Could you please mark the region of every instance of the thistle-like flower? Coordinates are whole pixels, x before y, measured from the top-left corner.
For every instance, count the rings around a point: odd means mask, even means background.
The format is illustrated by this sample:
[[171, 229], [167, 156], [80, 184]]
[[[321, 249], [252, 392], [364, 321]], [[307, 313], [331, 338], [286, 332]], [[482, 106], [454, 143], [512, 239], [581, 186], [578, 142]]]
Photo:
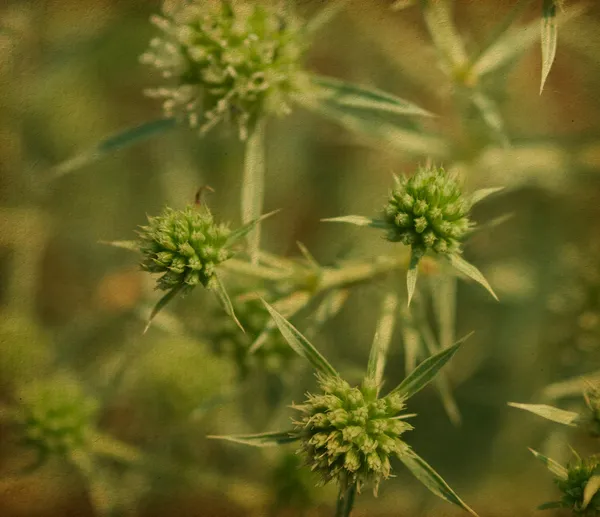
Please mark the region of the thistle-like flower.
[[163, 33], [162, 37], [153, 39], [147, 52], [141, 56], [141, 61], [160, 70], [164, 78], [171, 80], [173, 85], [148, 91], [149, 96], [165, 99], [162, 105], [167, 116], [180, 115], [193, 127], [199, 127], [200, 133], [204, 133], [223, 120], [231, 120], [238, 126], [240, 138], [245, 139], [249, 129], [263, 115], [289, 113], [291, 96], [305, 88], [307, 80], [301, 66], [305, 47], [302, 41], [300, 23], [284, 9], [270, 5], [258, 5], [254, 2], [230, 0], [168, 0], [164, 3], [162, 16], [154, 16], [151, 20]]
[[402, 177], [398, 179], [396, 187], [390, 194], [388, 202], [384, 210], [384, 220], [391, 226], [387, 233], [387, 240], [394, 242], [401, 242], [412, 247], [413, 253], [421, 256], [430, 250], [437, 253], [448, 254], [460, 252], [460, 243], [473, 226], [468, 217], [471, 204], [463, 194], [457, 181], [442, 168], [429, 167], [431, 168], [420, 168], [416, 174], [409, 178]]
[[171, 290], [175, 288], [182, 288], [187, 291], [199, 284], [209, 288], [214, 286], [216, 267], [233, 255], [226, 247], [231, 232], [225, 224], [216, 224], [208, 208], [188, 206], [185, 210], [174, 210], [167, 207], [159, 217], [149, 217], [149, 225], [141, 227], [140, 236], [140, 249], [144, 257], [141, 268], [153, 273], [163, 273], [157, 282], [157, 288], [164, 290]]
[[600, 514], [600, 490], [596, 489], [590, 497], [585, 489], [592, 479], [600, 476], [600, 457], [596, 456], [592, 456], [585, 459], [577, 458], [576, 461], [568, 465], [566, 478], [560, 478], [556, 479], [556, 484], [563, 495], [558, 505], [559, 507], [569, 509], [576, 515], [582, 517], [598, 517]]
[[377, 398], [377, 390], [366, 380], [361, 387], [352, 387], [345, 381], [337, 377], [329, 377], [319, 376], [319, 383], [322, 393], [318, 395], [309, 394], [305, 403], [296, 407], [303, 415], [300, 421], [295, 422], [296, 430], [301, 437], [303, 452], [311, 469], [319, 473], [324, 484], [333, 479], [342, 480], [359, 488], [366, 483], [372, 483], [376, 491], [380, 481], [389, 477], [391, 473], [390, 458], [403, 452], [407, 447], [400, 439], [401, 433], [413, 429], [411, 425], [401, 419], [401, 412], [405, 408], [404, 397], [396, 393], [392, 393], [382, 398]]
[[72, 378], [62, 375], [49, 380], [37, 381], [28, 385], [22, 389], [19, 395], [19, 406], [17, 410], [16, 421], [21, 433], [23, 443], [37, 450], [42, 458], [52, 454], [63, 455], [86, 446], [93, 430], [95, 419], [98, 409], [98, 404], [95, 399], [85, 394], [81, 386]]

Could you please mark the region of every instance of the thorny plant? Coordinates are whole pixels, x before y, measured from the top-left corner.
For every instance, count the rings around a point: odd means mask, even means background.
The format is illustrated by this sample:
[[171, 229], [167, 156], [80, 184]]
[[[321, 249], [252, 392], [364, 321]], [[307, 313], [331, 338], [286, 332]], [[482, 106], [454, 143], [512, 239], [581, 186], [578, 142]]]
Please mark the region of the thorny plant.
[[[123, 132], [55, 168], [49, 178], [60, 177], [106, 154], [162, 132], [183, 121], [203, 135], [221, 122], [233, 124], [245, 146], [241, 199], [242, 226], [235, 230], [216, 222], [209, 207], [200, 203], [180, 209], [169, 207], [140, 228], [138, 240], [111, 243], [142, 253], [142, 269], [158, 275], [156, 288], [166, 292], [149, 315], [148, 326], [177, 294], [186, 294], [199, 285], [216, 293], [226, 313], [240, 328], [229, 326], [211, 336], [238, 357], [241, 373], [251, 367], [253, 356], [275, 371], [288, 368], [287, 345], [311, 364], [318, 374], [318, 394], [307, 393], [304, 403], [293, 407], [299, 413], [292, 429], [282, 432], [220, 437], [231, 441], [261, 446], [300, 441], [299, 453], [324, 482], [335, 481], [339, 486], [336, 517], [349, 516], [362, 485], [377, 486], [392, 475], [391, 458], [398, 458], [431, 492], [475, 515], [435, 471], [404, 440], [404, 434], [413, 429], [404, 410], [411, 396], [434, 380], [450, 419], [457, 421], [460, 416], [442, 369], [461, 345], [454, 342], [455, 275], [470, 278], [495, 295], [482, 273], [462, 257], [464, 242], [476, 228], [470, 212], [473, 206], [501, 189], [492, 187], [465, 194], [458, 168], [431, 164], [451, 160], [454, 143], [420, 129], [416, 120], [434, 115], [413, 103], [387, 93], [312, 73], [303, 66], [313, 35], [346, 5], [346, 1], [332, 2], [313, 18], [303, 23], [290, 2], [265, 3], [224, 0], [165, 0], [162, 14], [151, 19], [160, 32], [140, 60], [158, 70], [167, 84], [146, 91], [149, 96], [163, 99], [164, 118]], [[377, 229], [389, 243], [389, 254], [360, 261], [340, 261], [332, 266], [321, 266], [300, 242], [301, 260], [273, 255], [260, 247], [265, 165], [265, 124], [272, 115], [287, 115], [298, 104], [373, 140], [428, 160], [415, 173], [395, 177], [393, 186], [377, 217], [345, 216], [327, 219]], [[453, 23], [449, 0], [396, 1], [394, 8], [403, 10], [419, 3], [443, 72], [456, 88], [457, 99], [475, 110], [489, 133], [486, 145], [511, 144], [495, 104], [486, 91], [486, 80], [520, 56], [523, 41], [533, 42], [529, 26], [509, 31], [527, 1], [521, 0], [489, 41], [470, 55]], [[353, 287], [406, 270], [406, 292], [391, 287], [386, 293], [364, 380], [358, 387], [350, 384], [287, 319], [311, 307], [311, 334], [340, 311]], [[91, 459], [101, 441], [94, 430], [97, 404], [86, 398], [78, 387], [58, 393], [44, 386], [34, 403], [25, 395], [12, 420], [22, 431], [24, 443], [38, 450], [42, 459], [54, 453], [74, 459], [88, 479], [94, 478]], [[569, 508], [577, 515], [594, 516], [600, 514], [600, 474], [596, 455], [565, 468], [534, 451], [556, 476], [562, 499], [544, 506]], [[572, 11], [561, 13], [559, 0], [543, 0], [541, 29], [542, 63], [541, 93], [555, 56], [558, 23], [572, 17]], [[585, 392], [587, 417], [547, 406], [516, 405], [566, 425], [584, 424], [598, 435], [600, 398], [596, 389]], [[381, 396], [386, 359], [396, 319], [400, 319], [405, 347], [406, 377], [399, 385]], [[259, 287], [241, 291], [232, 302], [220, 278], [224, 274], [257, 282]], [[429, 298], [440, 327], [439, 337], [428, 324]], [[428, 277], [430, 290], [417, 286], [418, 271]], [[234, 246], [245, 236], [248, 245], [234, 257]], [[128, 460], [133, 454], [115, 454]]]

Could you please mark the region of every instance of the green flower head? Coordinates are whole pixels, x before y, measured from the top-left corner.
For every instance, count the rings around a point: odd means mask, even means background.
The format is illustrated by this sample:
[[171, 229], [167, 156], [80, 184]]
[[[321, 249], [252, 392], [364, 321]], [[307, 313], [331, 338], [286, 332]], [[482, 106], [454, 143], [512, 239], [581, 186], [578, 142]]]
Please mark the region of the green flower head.
[[462, 193], [458, 182], [442, 168], [429, 167], [419, 169], [417, 173], [409, 178], [402, 177], [398, 179], [396, 187], [391, 193], [384, 211], [384, 219], [392, 228], [388, 230], [387, 239], [393, 242], [401, 242], [412, 247], [413, 251], [422, 256], [429, 250], [442, 254], [452, 254], [460, 251], [460, 243], [472, 226], [468, 216], [471, 206]]
[[22, 441], [25, 445], [35, 448], [44, 456], [51, 454], [65, 454], [71, 451], [84, 447], [87, 443], [93, 429], [98, 407], [97, 401], [85, 394], [81, 386], [71, 377], [64, 375], [60, 375], [52, 379], [34, 382], [23, 388], [19, 394], [20, 403], [17, 412], [17, 423], [21, 430]]
[[600, 475], [600, 457], [596, 456], [592, 456], [586, 459], [579, 459], [568, 467], [568, 477], [565, 479], [557, 479], [556, 484], [563, 494], [560, 504], [562, 508], [570, 509], [574, 515], [585, 517], [596, 517], [600, 516], [600, 491], [596, 491], [587, 505], [584, 502], [584, 494], [586, 486], [592, 477]]
[[295, 423], [297, 431], [301, 434], [302, 448], [312, 469], [320, 474], [324, 484], [335, 478], [339, 483], [356, 483], [358, 488], [368, 482], [373, 483], [376, 490], [381, 480], [389, 477], [391, 473], [390, 457], [408, 448], [399, 438], [404, 432], [412, 429], [411, 425], [400, 419], [399, 415], [405, 407], [404, 400], [400, 395], [392, 393], [382, 398], [377, 398], [376, 391], [365, 383], [360, 387], [352, 387], [345, 381], [337, 377], [326, 377], [320, 376], [319, 383], [322, 393], [318, 395], [309, 394], [304, 404], [296, 407], [303, 415], [300, 421]]
[[158, 217], [149, 217], [149, 225], [141, 227], [139, 234], [140, 240], [139, 245], [144, 258], [141, 268], [153, 273], [163, 273], [157, 282], [157, 289], [166, 290], [182, 287], [187, 291], [199, 284], [210, 288], [214, 282], [216, 266], [233, 256], [232, 252], [226, 248], [228, 238], [231, 233], [228, 227], [222, 224], [216, 224], [208, 208], [188, 206], [185, 210], [174, 210], [168, 207]]
[[165, 78], [171, 80], [170, 86], [148, 91], [150, 96], [164, 99], [163, 107], [167, 116], [180, 115], [192, 126], [204, 133], [223, 120], [231, 120], [238, 126], [241, 139], [246, 138], [249, 129], [261, 116], [271, 114], [287, 114], [290, 110], [290, 101], [295, 92], [302, 91], [307, 81], [301, 65], [305, 47], [301, 42], [300, 25], [285, 9], [271, 5], [261, 5], [257, 2], [222, 0], [166, 0], [163, 9], [163, 16], [154, 16], [151, 21], [163, 32], [162, 37], [153, 39], [147, 52], [141, 56], [141, 61], [159, 69]]

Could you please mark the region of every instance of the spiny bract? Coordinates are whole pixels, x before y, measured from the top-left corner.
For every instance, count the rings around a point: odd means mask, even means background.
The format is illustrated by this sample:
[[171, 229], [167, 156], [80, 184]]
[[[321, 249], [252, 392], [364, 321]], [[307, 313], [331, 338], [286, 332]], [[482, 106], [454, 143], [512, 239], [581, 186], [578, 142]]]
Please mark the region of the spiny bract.
[[408, 447], [400, 438], [401, 434], [412, 429], [411, 425], [397, 417], [405, 407], [403, 396], [393, 393], [381, 398], [377, 398], [375, 389], [366, 382], [360, 387], [351, 388], [348, 383], [337, 377], [319, 377], [319, 385], [323, 393], [319, 395], [308, 394], [305, 404], [294, 407], [305, 415], [295, 424], [302, 437], [302, 451], [306, 454], [310, 467], [320, 474], [324, 484], [335, 478], [340, 483], [356, 483], [358, 488], [368, 482], [372, 482], [376, 491], [381, 480], [389, 477], [391, 472], [390, 456], [400, 453]]
[[152, 21], [164, 34], [162, 38], [156, 38], [151, 41], [150, 48], [141, 58], [142, 62], [157, 67], [165, 78], [172, 78], [175, 85], [148, 91], [148, 95], [164, 99], [164, 110], [168, 116], [183, 115], [192, 127], [198, 127], [203, 134], [224, 119], [230, 119], [238, 125], [241, 139], [246, 138], [248, 130], [263, 114], [289, 114], [291, 96], [296, 92], [303, 91], [307, 81], [301, 66], [304, 47], [301, 43], [300, 24], [283, 9], [253, 2], [197, 0], [187, 1], [178, 0], [164, 3], [163, 16], [153, 16]]
[[210, 341], [214, 344], [216, 353], [231, 357], [235, 362], [242, 378], [253, 368], [260, 368], [270, 372], [279, 372], [294, 358], [295, 354], [278, 330], [274, 329], [269, 331], [264, 342], [261, 347], [251, 354], [248, 353], [250, 347], [263, 331], [271, 320], [268, 312], [260, 300], [253, 299], [247, 300], [234, 299], [232, 300], [235, 313], [239, 321], [245, 330], [245, 333], [240, 332], [239, 328], [231, 318], [219, 311], [211, 318], [211, 326], [209, 330]]
[[20, 391], [19, 396], [20, 403], [17, 412], [17, 422], [21, 429], [21, 433], [24, 444], [34, 447], [43, 455], [54, 454], [63, 454], [84, 447], [90, 437], [98, 407], [97, 401], [84, 393], [80, 385], [73, 379], [68, 376], [59, 376], [46, 380], [40, 380], [28, 385]]
[[215, 267], [232, 256], [232, 252], [225, 247], [231, 232], [226, 225], [215, 223], [209, 208], [188, 206], [185, 210], [174, 210], [167, 207], [159, 217], [149, 217], [149, 225], [141, 227], [140, 236], [140, 249], [144, 257], [141, 268], [154, 273], [165, 273], [157, 280], [157, 289], [168, 290], [180, 287], [189, 290], [199, 284], [210, 288], [215, 279]]
[[391, 227], [386, 238], [393, 242], [401, 242], [406, 245], [410, 245], [415, 253], [422, 256], [429, 250], [439, 253], [455, 253], [460, 251], [460, 242], [472, 226], [468, 218], [470, 204], [462, 194], [458, 182], [442, 168], [420, 168], [417, 173], [409, 178], [402, 177], [398, 179], [396, 188], [392, 191], [384, 211], [384, 218]]
[[562, 508], [567, 508], [572, 510], [573, 514], [582, 517], [596, 517], [600, 516], [600, 491], [596, 492], [588, 504], [586, 508], [583, 508], [584, 489], [592, 476], [600, 475], [600, 457], [596, 456], [592, 456], [586, 459], [579, 459], [568, 467], [568, 478], [565, 480], [557, 479], [556, 484], [563, 494], [560, 504]]

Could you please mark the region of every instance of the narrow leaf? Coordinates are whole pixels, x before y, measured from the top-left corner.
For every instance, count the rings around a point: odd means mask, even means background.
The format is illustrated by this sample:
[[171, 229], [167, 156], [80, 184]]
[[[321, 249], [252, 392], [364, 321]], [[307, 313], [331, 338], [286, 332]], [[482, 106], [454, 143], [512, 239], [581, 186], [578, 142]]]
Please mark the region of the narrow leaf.
[[443, 350], [437, 354], [426, 359], [415, 368], [392, 392], [405, 396], [407, 398], [411, 397], [431, 382], [442, 367], [451, 359], [458, 349], [463, 343], [473, 333], [470, 333], [452, 346]]
[[472, 194], [470, 200], [471, 206], [473, 206], [485, 199], [489, 196], [498, 192], [504, 190], [504, 187], [493, 187], [491, 188], [479, 189]]
[[504, 147], [508, 147], [510, 142], [506, 133], [503, 119], [495, 102], [480, 90], [471, 90], [470, 96], [474, 105], [479, 111], [483, 120], [496, 140]]
[[588, 481], [584, 488], [582, 505], [581, 509], [584, 510], [588, 507], [593, 498], [600, 490], [600, 475], [593, 475]]
[[552, 406], [541, 404], [525, 404], [510, 402], [507, 404], [512, 407], [525, 410], [551, 421], [570, 426], [575, 427], [577, 426], [577, 421], [579, 417], [578, 413], [564, 410]]
[[309, 361], [317, 371], [327, 375], [338, 376], [337, 372], [312, 344], [290, 323], [278, 312], [263, 299], [263, 303], [273, 318], [283, 336], [290, 346], [295, 352]]
[[91, 450], [97, 455], [108, 457], [120, 462], [128, 464], [137, 462], [142, 458], [142, 453], [138, 449], [111, 436], [103, 433], [96, 432], [91, 439]]
[[311, 337], [315, 336], [322, 326], [340, 312], [349, 297], [350, 291], [349, 289], [333, 289], [326, 293], [311, 317], [311, 320], [309, 326], [305, 332], [307, 336]]
[[416, 253], [414, 249], [411, 249], [411, 253], [409, 265], [406, 278], [407, 284], [407, 291], [408, 295], [407, 306], [410, 306], [411, 301], [413, 297], [415, 291], [418, 274], [418, 266], [422, 253]]
[[422, 458], [407, 446], [398, 456], [400, 460], [411, 472], [417, 479], [433, 493], [439, 497], [459, 507], [477, 517], [477, 514], [457, 495], [437, 472]]
[[220, 435], [222, 436], [211, 435], [206, 437], [210, 439], [216, 439], [229, 441], [257, 447], [264, 447], [275, 446], [294, 442], [300, 439], [300, 437], [295, 431], [291, 430], [290, 431], [270, 432], [257, 434], [239, 435]]
[[540, 510], [556, 509], [563, 508], [562, 502], [558, 501], [554, 501], [552, 502], [548, 502], [538, 506], [537, 509]]
[[234, 321], [241, 330], [245, 333], [245, 330], [239, 321], [235, 314], [233, 306], [230, 298], [221, 280], [218, 275], [214, 275], [216, 280], [212, 289], [215, 293], [220, 303], [225, 311]]
[[331, 22], [348, 3], [349, 0], [336, 0], [326, 3], [322, 9], [307, 22], [305, 29], [308, 34], [313, 34]]
[[159, 300], [153, 308], [148, 319], [146, 326], [143, 332], [145, 334], [150, 327], [152, 322], [158, 313], [179, 294], [182, 289], [184, 285], [180, 283], [180, 285], [172, 289], [159, 299]]
[[589, 383], [600, 383], [600, 371], [596, 371], [596, 372], [581, 376], [569, 379], [549, 385], [543, 390], [543, 396], [552, 400], [565, 397], [578, 396], [584, 391]]
[[[243, 178], [242, 180], [241, 207], [242, 223], [247, 224], [258, 220], [263, 208], [265, 173], [265, 123], [262, 119], [255, 126], [246, 143]], [[260, 227], [254, 224], [248, 230], [247, 234], [248, 250], [252, 264], [257, 264], [260, 245]]]
[[124, 241], [100, 241], [97, 243], [110, 246], [118, 248], [124, 249], [138, 253], [140, 252], [139, 244], [135, 241], [128, 241], [122, 240]]
[[434, 115], [426, 110], [410, 102], [378, 89], [374, 88], [367, 88], [337, 79], [321, 76], [312, 76], [312, 81], [318, 88], [317, 93], [318, 97], [327, 101], [335, 104], [339, 107], [347, 107], [358, 108], [378, 112], [399, 115], [416, 115], [420, 116], [433, 117]]
[[296, 243], [299, 249], [303, 256], [307, 261], [313, 268], [318, 269], [321, 267], [305, 245], [299, 241], [296, 242]]
[[264, 220], [279, 212], [281, 210], [274, 210], [255, 219], [243, 225], [239, 228], [231, 232], [226, 243], [227, 246], [229, 246], [248, 234], [255, 226]]
[[363, 216], [355, 215], [350, 215], [348, 216], [343, 216], [331, 218], [321, 219], [322, 222], [337, 222], [350, 224], [363, 227], [369, 227], [381, 229], [385, 229], [389, 228], [389, 224], [383, 220], [371, 218]]
[[176, 120], [172, 118], [156, 120], [131, 128], [109, 137], [99, 143], [95, 146], [80, 153], [52, 168], [49, 175], [45, 180], [49, 182], [57, 179], [80, 168], [103, 158], [113, 152], [115, 152], [162, 133], [175, 127], [176, 125]]
[[482, 286], [498, 301], [498, 298], [489, 284], [481, 272], [476, 267], [465, 260], [459, 255], [455, 254], [452, 254], [447, 256], [450, 263], [455, 269], [478, 283]]
[[404, 347], [405, 375], [409, 375], [416, 367], [418, 357], [421, 352], [421, 337], [412, 320], [412, 316], [408, 307], [403, 307], [402, 312], [402, 323], [401, 328]]
[[547, 467], [549, 471], [555, 475], [558, 478], [565, 481], [568, 477], [568, 473], [567, 469], [555, 461], [530, 448], [529, 449], [533, 455]]
[[456, 301], [457, 279], [452, 275], [445, 274], [443, 270], [440, 275], [431, 275], [430, 280], [431, 293], [434, 312], [436, 317], [439, 330], [439, 337], [438, 341], [441, 348], [446, 348], [452, 345], [455, 339]]
[[387, 353], [394, 329], [398, 310], [398, 295], [394, 292], [390, 292], [385, 295], [382, 305], [381, 311], [370, 353], [367, 372], [367, 377], [374, 382], [378, 387], [382, 382]]
[[541, 41], [542, 63], [542, 69], [540, 89], [541, 94], [555, 58], [557, 46], [557, 34], [556, 11], [556, 0], [544, 0], [541, 23]]

